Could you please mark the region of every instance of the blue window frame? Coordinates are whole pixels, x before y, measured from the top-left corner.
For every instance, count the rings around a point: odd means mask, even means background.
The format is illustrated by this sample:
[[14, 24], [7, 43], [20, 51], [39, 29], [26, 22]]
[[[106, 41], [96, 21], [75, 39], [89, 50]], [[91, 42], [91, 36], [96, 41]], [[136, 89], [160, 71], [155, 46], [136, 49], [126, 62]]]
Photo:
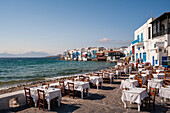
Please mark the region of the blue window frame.
[[140, 52], [140, 60], [142, 56], [142, 55]]

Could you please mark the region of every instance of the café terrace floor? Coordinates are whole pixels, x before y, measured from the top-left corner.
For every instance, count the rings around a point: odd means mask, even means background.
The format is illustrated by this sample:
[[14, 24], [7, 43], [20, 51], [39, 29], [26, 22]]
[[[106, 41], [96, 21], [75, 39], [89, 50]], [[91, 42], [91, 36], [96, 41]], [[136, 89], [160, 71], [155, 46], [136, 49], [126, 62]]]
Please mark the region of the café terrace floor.
[[[51, 113], [55, 112], [62, 113], [72, 113], [70, 112], [79, 113], [126, 113], [124, 112], [134, 113], [138, 112], [138, 109], [137, 104], [131, 104], [131, 106], [129, 102], [127, 102], [127, 108], [125, 109], [123, 104], [121, 100], [121, 96], [122, 94], [120, 89], [120, 85], [121, 81], [124, 77], [119, 78], [121, 79], [115, 79], [113, 84], [104, 83], [102, 89], [97, 90], [95, 87], [90, 89], [90, 96], [88, 97], [84, 97], [84, 99], [79, 98], [81, 97], [69, 98], [68, 95], [63, 97], [61, 102], [61, 106], [60, 107], [56, 107], [56, 105], [52, 104], [52, 108], [49, 112], [46, 107], [45, 111], [42, 111], [44, 110], [34, 107], [24, 107], [14, 108], [9, 111], [3, 111], [6, 112], [27, 113], [44, 113], [42, 112]], [[151, 103], [151, 107], [149, 111], [146, 110], [146, 108], [141, 108], [141, 113], [143, 112], [166, 113], [170, 113], [170, 102], [168, 99], [165, 105], [161, 105], [161, 101], [159, 96], [156, 96], [156, 104], [155, 109], [154, 111]]]

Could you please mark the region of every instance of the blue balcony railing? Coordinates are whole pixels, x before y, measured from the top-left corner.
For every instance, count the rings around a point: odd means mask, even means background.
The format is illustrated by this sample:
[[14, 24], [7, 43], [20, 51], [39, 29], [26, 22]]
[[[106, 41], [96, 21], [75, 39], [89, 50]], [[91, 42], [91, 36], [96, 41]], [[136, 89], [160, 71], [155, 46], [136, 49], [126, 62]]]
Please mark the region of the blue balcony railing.
[[136, 43], [140, 42], [139, 39], [140, 38], [137, 39], [133, 41], [132, 40], [132, 45]]

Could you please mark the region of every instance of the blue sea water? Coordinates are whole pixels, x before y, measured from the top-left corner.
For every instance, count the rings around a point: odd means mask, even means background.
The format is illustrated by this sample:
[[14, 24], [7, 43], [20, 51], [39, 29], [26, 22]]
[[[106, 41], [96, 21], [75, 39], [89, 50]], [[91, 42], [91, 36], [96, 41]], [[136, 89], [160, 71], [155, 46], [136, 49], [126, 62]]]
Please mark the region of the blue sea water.
[[116, 64], [114, 63], [107, 62], [89, 61], [69, 61], [57, 60], [53, 58], [0, 58], [0, 87], [3, 86], [10, 84], [23, 83], [23, 82], [27, 83], [28, 82], [35, 81], [47, 78], [54, 77], [63, 76], [67, 75], [78, 74], [88, 72], [95, 71], [113, 66]]

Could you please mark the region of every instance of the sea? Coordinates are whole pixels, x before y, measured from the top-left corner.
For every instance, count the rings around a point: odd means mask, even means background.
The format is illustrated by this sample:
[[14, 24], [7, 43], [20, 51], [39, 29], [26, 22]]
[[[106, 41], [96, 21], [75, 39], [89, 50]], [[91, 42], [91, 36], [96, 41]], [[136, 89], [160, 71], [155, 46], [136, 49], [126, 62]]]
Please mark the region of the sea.
[[0, 89], [11, 87], [19, 84], [23, 84], [27, 83], [34, 82], [48, 78], [50, 78], [62, 76], [66, 76], [80, 74], [96, 71], [107, 68], [112, 67], [113, 67], [117, 64], [115, 63], [100, 61], [70, 61], [58, 60], [54, 58], [0, 58]]

